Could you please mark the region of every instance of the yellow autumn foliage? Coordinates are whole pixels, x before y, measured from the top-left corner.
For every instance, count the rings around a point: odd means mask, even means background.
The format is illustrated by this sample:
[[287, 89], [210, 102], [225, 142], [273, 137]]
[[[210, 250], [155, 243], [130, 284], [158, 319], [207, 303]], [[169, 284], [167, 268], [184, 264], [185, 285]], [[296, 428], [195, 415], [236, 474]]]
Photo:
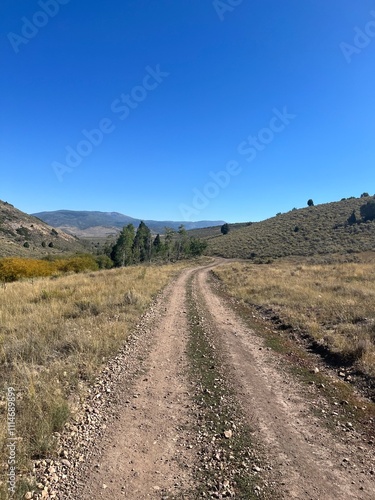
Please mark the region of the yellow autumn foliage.
[[98, 270], [98, 265], [94, 257], [90, 255], [82, 255], [73, 257], [58, 259], [53, 261], [15, 257], [6, 258], [0, 259], [0, 281], [5, 282], [12, 282], [25, 279], [40, 277], [44, 277], [71, 272], [81, 272], [87, 270]]

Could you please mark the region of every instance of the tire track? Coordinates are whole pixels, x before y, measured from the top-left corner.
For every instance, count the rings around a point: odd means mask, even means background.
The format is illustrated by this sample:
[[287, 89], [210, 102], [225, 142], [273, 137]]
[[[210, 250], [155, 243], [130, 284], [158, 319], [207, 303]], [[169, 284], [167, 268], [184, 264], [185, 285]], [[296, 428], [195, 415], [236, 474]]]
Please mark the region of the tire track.
[[194, 284], [198, 294], [202, 297], [203, 306], [225, 354], [232, 383], [237, 387], [237, 394], [249, 423], [255, 430], [254, 437], [265, 449], [273, 468], [274, 481], [286, 499], [291, 498], [318, 500], [343, 499], [369, 500], [375, 498], [375, 485], [372, 477], [363, 473], [359, 467], [352, 468], [348, 471], [342, 467], [343, 458], [349, 455], [354, 462], [360, 464], [365, 453], [368, 460], [374, 461], [374, 450], [361, 446], [362, 450], [350, 449], [322, 427], [318, 419], [311, 415], [301, 387], [277, 366], [271, 352], [263, 348], [263, 340], [247, 327], [213, 290], [209, 283], [209, 269], [201, 269], [196, 274]]
[[83, 499], [108, 499], [115, 500], [124, 498], [137, 500], [163, 497], [174, 498], [184, 491], [191, 489], [194, 481], [190, 471], [194, 460], [188, 430], [191, 425], [189, 386], [185, 376], [187, 367], [186, 350], [188, 331], [185, 308], [186, 283], [193, 270], [183, 272], [166, 290], [159, 306], [163, 310], [160, 322], [152, 331], [152, 348], [144, 366], [143, 375], [136, 380], [130, 393], [123, 391], [124, 407], [118, 421], [109, 432], [106, 446], [99, 462], [87, 481], [82, 495]]

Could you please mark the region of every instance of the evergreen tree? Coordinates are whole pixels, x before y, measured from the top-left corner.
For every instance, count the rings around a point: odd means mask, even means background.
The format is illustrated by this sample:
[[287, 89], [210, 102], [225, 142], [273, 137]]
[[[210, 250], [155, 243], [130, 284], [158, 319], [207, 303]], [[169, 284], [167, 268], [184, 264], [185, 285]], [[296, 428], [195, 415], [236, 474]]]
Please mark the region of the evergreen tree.
[[310, 207], [314, 206], [314, 203], [312, 199], [310, 199], [307, 201], [307, 205]]
[[152, 239], [150, 230], [142, 220], [139, 225], [134, 239], [133, 248], [133, 255], [135, 262], [143, 262], [151, 260]]
[[198, 256], [202, 255], [204, 251], [207, 247], [207, 242], [199, 239], [197, 238], [191, 238], [189, 247], [190, 253], [193, 256]]
[[355, 210], [354, 209], [352, 213], [349, 217], [347, 221], [348, 224], [351, 225], [355, 224], [357, 223], [357, 219], [355, 214]]
[[226, 223], [221, 226], [221, 233], [224, 235], [228, 234], [230, 229], [228, 224]]
[[135, 236], [135, 229], [132, 224], [128, 224], [127, 226], [123, 228], [113, 248], [110, 256], [116, 267], [119, 267], [129, 265], [133, 262], [132, 248]]
[[364, 221], [371, 221], [375, 219], [375, 201], [371, 200], [365, 204], [360, 207], [360, 214]]
[[153, 248], [155, 253], [158, 254], [161, 252], [163, 246], [161, 240], [160, 236], [161, 235], [157, 234], [153, 242]]

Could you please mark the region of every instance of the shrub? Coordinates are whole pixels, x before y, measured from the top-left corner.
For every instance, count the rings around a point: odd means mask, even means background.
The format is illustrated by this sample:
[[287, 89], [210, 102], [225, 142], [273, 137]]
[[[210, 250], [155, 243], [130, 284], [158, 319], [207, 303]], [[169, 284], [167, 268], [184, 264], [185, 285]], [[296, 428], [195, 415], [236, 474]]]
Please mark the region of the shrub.
[[375, 201], [370, 201], [360, 207], [360, 213], [364, 221], [370, 221], [375, 219]]
[[106, 255], [98, 255], [95, 260], [98, 265], [99, 269], [111, 269], [114, 265], [113, 261]]
[[85, 271], [90, 270], [94, 271], [99, 269], [99, 265], [93, 256], [89, 255], [83, 255], [66, 259], [62, 259], [55, 262], [56, 269], [62, 272], [73, 272], [77, 273]]
[[221, 233], [224, 235], [228, 234], [230, 229], [228, 224], [226, 223], [221, 226]]
[[55, 271], [52, 263], [34, 259], [25, 259], [14, 257], [16, 258], [5, 258], [0, 260], [0, 280], [6, 282], [11, 282], [26, 278], [49, 276]]
[[348, 224], [351, 225], [356, 224], [357, 222], [357, 220], [354, 209], [352, 213], [349, 217], [347, 221]]

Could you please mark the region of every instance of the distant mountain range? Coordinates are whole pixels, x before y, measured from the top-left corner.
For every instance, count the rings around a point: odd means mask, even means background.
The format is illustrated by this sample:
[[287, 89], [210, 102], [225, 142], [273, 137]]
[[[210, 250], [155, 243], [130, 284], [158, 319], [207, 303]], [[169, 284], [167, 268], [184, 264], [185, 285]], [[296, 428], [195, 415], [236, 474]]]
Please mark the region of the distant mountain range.
[[[142, 220], [116, 212], [82, 211], [60, 210], [56, 211], [42, 212], [31, 214], [35, 217], [56, 228], [59, 228], [65, 232], [80, 237], [104, 237], [118, 233], [124, 226], [130, 223], [137, 227]], [[223, 225], [224, 221], [199, 221], [195, 222], [177, 221], [166, 221], [144, 220], [144, 223], [150, 228], [153, 233], [164, 233], [165, 227], [169, 227], [176, 230], [182, 223], [187, 230]]]

